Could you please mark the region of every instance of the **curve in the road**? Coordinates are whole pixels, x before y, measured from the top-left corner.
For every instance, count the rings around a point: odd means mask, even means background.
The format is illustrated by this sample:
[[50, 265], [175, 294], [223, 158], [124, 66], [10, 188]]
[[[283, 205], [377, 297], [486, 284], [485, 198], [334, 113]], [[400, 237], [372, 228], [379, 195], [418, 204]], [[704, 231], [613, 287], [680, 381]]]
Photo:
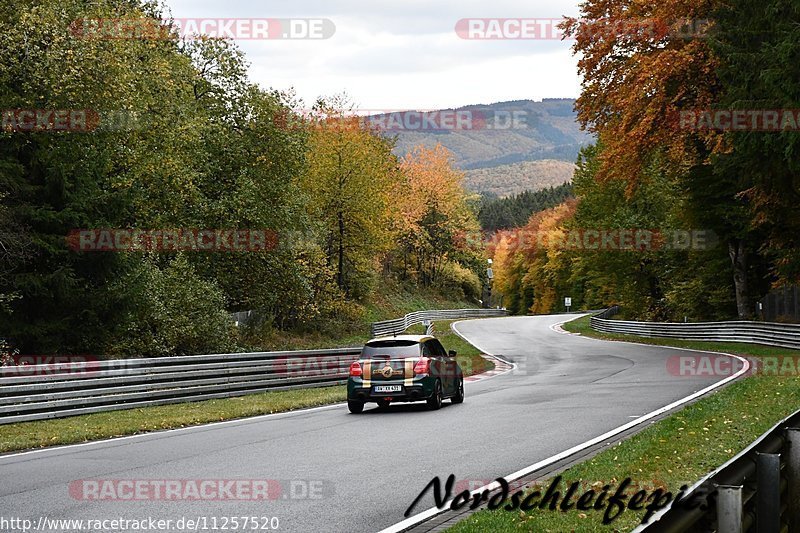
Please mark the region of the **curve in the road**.
[[[721, 354], [717, 352], [700, 352], [715, 357], [723, 356], [738, 359], [742, 364], [742, 368], [736, 372], [700, 390], [656, 410], [641, 416], [630, 422], [546, 459], [537, 462], [513, 473], [502, 476], [507, 482], [516, 481], [542, 469], [560, 462], [570, 457], [624, 433], [641, 424], [682, 406], [744, 375], [749, 371], [750, 363], [744, 358], [731, 354]], [[410, 529], [448, 511], [449, 506], [452, 501], [452, 497], [442, 506], [429, 508], [419, 513], [380, 531], [379, 533], [399, 533]], [[499, 483], [493, 481], [470, 491], [471, 495], [494, 491], [500, 488]], [[578, 334], [568, 332], [560, 327], [566, 320], [551, 325], [550, 329], [556, 333], [573, 336]], [[699, 351], [681, 348], [673, 349], [694, 353]], [[452, 325], [455, 332], [464, 338], [457, 329], [457, 322]], [[641, 346], [652, 346], [638, 343], [625, 343]], [[635, 362], [628, 359], [623, 359], [633, 366]], [[623, 368], [616, 373], [621, 373], [627, 369]]]
[[[616, 429], [689, 396], [702, 393], [721, 379], [712, 377], [680, 377], [668, 371], [668, 359], [679, 351], [661, 347], [599, 341], [555, 332], [549, 326], [580, 315], [563, 315], [475, 320], [458, 323], [457, 330], [479, 348], [514, 363], [515, 370], [493, 378], [466, 384], [466, 402], [429, 412], [424, 403], [392, 406], [384, 412], [369, 408], [361, 415], [351, 415], [340, 405], [87, 444], [0, 456], [0, 512], [3, 516], [87, 519], [146, 517], [166, 519], [239, 516], [278, 517], [281, 531], [377, 531], [402, 521], [404, 511], [433, 476], [445, 478], [452, 473], [460, 480], [492, 479], [505, 474], [519, 472]], [[166, 480], [281, 480], [285, 490], [272, 500], [182, 500], [98, 501], [76, 498], [69, 490], [71, 482], [85, 479]], [[291, 480], [299, 487], [325, 487], [319, 494], [289, 490]], [[421, 510], [433, 505], [432, 498], [419, 504]]]

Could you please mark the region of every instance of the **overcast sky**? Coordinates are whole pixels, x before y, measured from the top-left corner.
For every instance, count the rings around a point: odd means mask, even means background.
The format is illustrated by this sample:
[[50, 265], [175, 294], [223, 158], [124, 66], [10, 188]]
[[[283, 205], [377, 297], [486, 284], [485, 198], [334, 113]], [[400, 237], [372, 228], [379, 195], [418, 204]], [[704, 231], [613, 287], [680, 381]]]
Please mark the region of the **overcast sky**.
[[568, 40], [468, 40], [460, 38], [455, 31], [456, 22], [465, 18], [555, 18], [578, 15], [577, 0], [292, 0], [165, 0], [175, 18], [328, 18], [335, 24], [335, 34], [326, 40], [236, 40], [249, 62], [251, 79], [265, 87], [292, 89], [309, 105], [319, 96], [347, 92], [358, 107], [365, 109], [432, 109], [519, 99], [540, 99], [544, 97], [577, 97], [580, 82]]

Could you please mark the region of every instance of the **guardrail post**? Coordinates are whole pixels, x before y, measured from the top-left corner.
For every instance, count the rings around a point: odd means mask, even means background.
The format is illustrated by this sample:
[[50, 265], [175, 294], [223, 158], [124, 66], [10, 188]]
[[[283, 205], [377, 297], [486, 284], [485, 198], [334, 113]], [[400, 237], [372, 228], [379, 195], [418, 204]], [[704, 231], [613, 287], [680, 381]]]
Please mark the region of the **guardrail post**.
[[421, 311], [413, 312], [397, 319], [375, 322], [371, 323], [371, 337], [402, 334], [411, 326], [424, 321], [448, 320], [462, 318], [497, 316], [505, 316], [508, 312], [498, 309], [459, 309], [455, 310]]
[[787, 428], [786, 434], [788, 443], [787, 467], [788, 487], [788, 492], [789, 498], [787, 504], [789, 528], [790, 533], [800, 533], [800, 429], [796, 428]]
[[742, 486], [737, 486], [719, 485], [717, 488], [718, 492], [717, 505], [717, 531], [728, 533], [742, 533], [742, 517], [743, 513], [742, 504]]
[[757, 453], [756, 529], [757, 533], [780, 533], [780, 454], [773, 454]]

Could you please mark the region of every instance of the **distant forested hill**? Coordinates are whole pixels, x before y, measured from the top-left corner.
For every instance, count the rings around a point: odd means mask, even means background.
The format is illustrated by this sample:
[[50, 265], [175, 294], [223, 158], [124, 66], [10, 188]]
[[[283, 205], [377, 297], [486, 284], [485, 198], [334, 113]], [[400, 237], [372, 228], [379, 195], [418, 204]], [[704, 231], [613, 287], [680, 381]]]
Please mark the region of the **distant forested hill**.
[[[475, 120], [472, 128], [433, 130], [429, 128], [411, 128], [394, 130], [390, 133], [397, 136], [395, 153], [402, 156], [419, 144], [430, 146], [440, 143], [454, 153], [456, 166], [468, 172], [467, 186], [474, 191], [489, 191], [501, 196], [558, 184], [571, 179], [572, 166], [581, 147], [593, 143], [593, 136], [579, 129], [573, 109], [574, 99], [545, 99], [541, 101], [524, 100], [466, 106], [456, 111], [470, 111]], [[528, 162], [543, 162], [533, 166]]]
[[483, 195], [478, 218], [483, 230], [492, 231], [524, 226], [533, 213], [554, 207], [562, 203], [573, 195], [572, 183], [565, 183], [556, 187], [551, 187], [533, 192], [527, 191], [504, 198], [497, 198], [494, 194], [488, 193]]
[[466, 170], [465, 183], [466, 187], [473, 191], [491, 193], [499, 197], [503, 197], [527, 191], [534, 191], [563, 184], [572, 180], [575, 166], [572, 162], [553, 160], [543, 160], [521, 162], [489, 168]]
[[[526, 100], [503, 102], [485, 105], [474, 105], [457, 108], [456, 111], [470, 111], [476, 119], [472, 128], [439, 130], [421, 129], [398, 129], [397, 152], [404, 154], [418, 144], [432, 145], [439, 142], [454, 153], [457, 165], [464, 169], [488, 168], [511, 163], [549, 159], [574, 162], [581, 146], [591, 143], [592, 136], [580, 130], [573, 110], [574, 99], [546, 99], [540, 102]], [[516, 117], [515, 121], [511, 122], [510, 117]]]

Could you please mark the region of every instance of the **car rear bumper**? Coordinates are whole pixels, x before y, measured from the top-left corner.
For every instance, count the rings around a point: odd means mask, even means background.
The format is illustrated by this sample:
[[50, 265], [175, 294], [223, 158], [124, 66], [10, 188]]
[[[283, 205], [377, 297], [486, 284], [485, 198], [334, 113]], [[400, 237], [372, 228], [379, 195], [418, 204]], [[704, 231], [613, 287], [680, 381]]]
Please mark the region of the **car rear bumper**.
[[[429, 385], [426, 379], [416, 379], [412, 385], [406, 385], [402, 382], [394, 382], [388, 381], [372, 382], [368, 387], [361, 383], [357, 383], [351, 378], [348, 382], [348, 393], [347, 397], [349, 401], [377, 402], [379, 400], [383, 400], [388, 399], [393, 402], [404, 402], [423, 401], [430, 397], [433, 392], [433, 378]], [[382, 386], [385, 385], [399, 385], [402, 389], [398, 392], [375, 392], [375, 386]]]
[[420, 386], [404, 387], [404, 391], [398, 392], [376, 393], [371, 388], [356, 388], [348, 396], [348, 400], [371, 402], [388, 399], [393, 402], [409, 402], [426, 400], [429, 395], [425, 393], [424, 389]]

